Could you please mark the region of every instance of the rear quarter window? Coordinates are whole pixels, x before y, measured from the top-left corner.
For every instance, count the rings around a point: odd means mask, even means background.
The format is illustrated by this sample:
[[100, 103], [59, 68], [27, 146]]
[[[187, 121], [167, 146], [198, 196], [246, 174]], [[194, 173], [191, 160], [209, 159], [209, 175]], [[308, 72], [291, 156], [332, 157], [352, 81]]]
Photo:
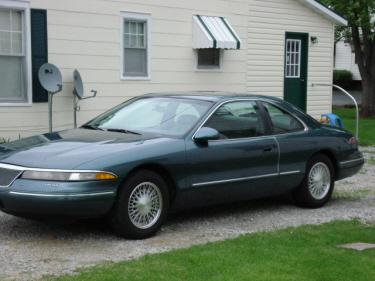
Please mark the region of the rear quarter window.
[[270, 118], [272, 129], [272, 133], [275, 134], [283, 134], [293, 132], [303, 131], [304, 129], [304, 125], [296, 118], [289, 113], [282, 109], [269, 103], [263, 103], [264, 107]]

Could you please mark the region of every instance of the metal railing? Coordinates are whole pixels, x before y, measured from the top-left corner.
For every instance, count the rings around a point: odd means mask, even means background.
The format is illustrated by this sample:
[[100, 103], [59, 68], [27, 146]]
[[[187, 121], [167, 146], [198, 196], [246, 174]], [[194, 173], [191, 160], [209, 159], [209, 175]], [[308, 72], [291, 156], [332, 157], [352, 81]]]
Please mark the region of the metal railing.
[[311, 85], [314, 87], [315, 86], [329, 86], [339, 90], [343, 93], [347, 95], [353, 102], [355, 106], [356, 110], [356, 131], [355, 135], [358, 140], [359, 140], [359, 126], [360, 114], [358, 102], [356, 100], [350, 93], [338, 85], [330, 84], [315, 83]]

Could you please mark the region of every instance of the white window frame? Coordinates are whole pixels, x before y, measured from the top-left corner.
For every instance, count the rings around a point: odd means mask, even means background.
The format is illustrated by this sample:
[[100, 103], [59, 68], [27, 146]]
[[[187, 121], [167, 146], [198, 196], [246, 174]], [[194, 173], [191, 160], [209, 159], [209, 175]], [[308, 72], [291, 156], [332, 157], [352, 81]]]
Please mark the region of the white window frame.
[[[152, 44], [151, 35], [151, 26], [152, 22], [151, 17], [151, 13], [131, 12], [121, 12], [121, 39], [120, 43], [121, 49], [121, 61], [120, 66], [121, 64], [120, 80], [127, 81], [134, 81], [151, 80], [151, 61], [150, 63], [151, 55], [151, 48]], [[147, 76], [125, 76], [124, 70], [125, 56], [124, 31], [124, 24], [125, 20], [135, 20], [142, 21], [146, 22], [146, 33], [147, 39], [146, 37], [147, 55]]]
[[224, 50], [222, 49], [220, 49], [219, 66], [220, 67], [215, 67], [209, 68], [211, 67], [204, 68], [200, 68], [198, 64], [198, 49], [197, 49], [193, 52], [195, 52], [195, 69], [193, 69], [197, 72], [223, 72], [224, 56]]
[[[301, 78], [301, 65], [302, 47], [302, 40], [298, 39], [287, 39], [286, 44], [286, 59], [288, 58], [288, 49], [287, 47], [289, 42], [298, 42], [299, 44], [299, 57], [298, 64], [289, 64], [288, 64], [286, 60], [285, 66], [285, 76], [286, 78], [297, 79]], [[299, 75], [295, 76], [288, 75], [288, 66], [293, 66], [293, 67], [297, 66], [298, 65], [298, 74]], [[292, 55], [298, 54], [295, 51], [291, 53], [293, 54]]]
[[24, 32], [23, 41], [24, 51], [25, 65], [26, 71], [25, 78], [26, 102], [0, 102], [0, 107], [19, 107], [32, 106], [32, 66], [31, 43], [31, 33], [30, 4], [30, 0], [0, 0], [0, 8], [7, 9], [12, 9], [22, 11], [24, 15], [23, 20], [23, 28]]

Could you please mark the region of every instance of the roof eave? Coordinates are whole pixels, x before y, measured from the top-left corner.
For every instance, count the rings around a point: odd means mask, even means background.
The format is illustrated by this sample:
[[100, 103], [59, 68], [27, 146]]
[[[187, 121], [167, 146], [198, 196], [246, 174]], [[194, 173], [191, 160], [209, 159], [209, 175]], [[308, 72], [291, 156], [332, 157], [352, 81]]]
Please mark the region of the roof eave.
[[337, 25], [342, 26], [346, 26], [348, 25], [348, 21], [343, 17], [332, 10], [325, 6], [321, 3], [315, 0], [298, 0], [307, 6], [311, 8], [333, 22]]

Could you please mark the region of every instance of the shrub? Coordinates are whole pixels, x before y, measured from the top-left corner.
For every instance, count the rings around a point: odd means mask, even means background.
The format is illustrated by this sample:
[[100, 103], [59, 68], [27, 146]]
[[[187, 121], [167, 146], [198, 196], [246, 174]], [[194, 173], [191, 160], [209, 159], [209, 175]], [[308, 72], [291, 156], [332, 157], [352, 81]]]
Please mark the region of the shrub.
[[353, 73], [347, 70], [334, 70], [333, 77], [333, 83], [344, 88], [351, 88], [353, 83]]
[[2, 144], [10, 142], [10, 140], [9, 139], [1, 138], [0, 139], [0, 144]]

